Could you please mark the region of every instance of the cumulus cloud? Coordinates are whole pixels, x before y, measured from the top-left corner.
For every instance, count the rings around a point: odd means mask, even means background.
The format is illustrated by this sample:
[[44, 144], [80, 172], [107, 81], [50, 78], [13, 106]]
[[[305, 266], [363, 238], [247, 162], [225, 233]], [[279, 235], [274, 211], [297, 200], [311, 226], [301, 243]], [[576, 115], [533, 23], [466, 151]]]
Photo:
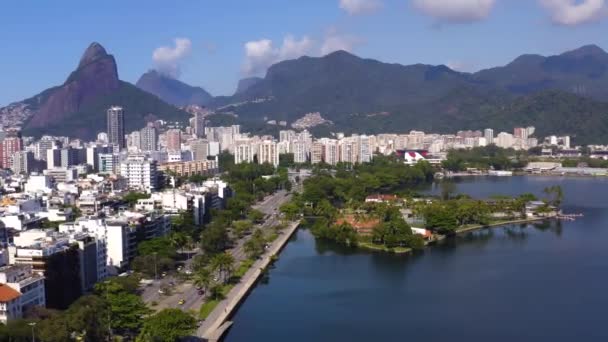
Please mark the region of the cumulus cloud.
[[243, 72], [246, 76], [259, 75], [265, 72], [271, 65], [284, 60], [295, 59], [305, 55], [312, 56], [324, 55], [339, 50], [351, 51], [360, 42], [356, 37], [348, 35], [341, 34], [332, 29], [327, 32], [323, 39], [319, 42], [305, 36], [299, 39], [291, 35], [287, 35], [278, 47], [271, 39], [263, 39], [246, 42], [244, 46], [245, 54], [245, 58], [242, 69]]
[[439, 20], [456, 23], [467, 23], [482, 20], [488, 17], [495, 4], [496, 0], [413, 0], [414, 7], [423, 13]]
[[275, 47], [272, 41], [268, 39], [263, 39], [255, 41], [250, 41], [245, 44], [245, 61], [243, 67], [243, 72], [247, 75], [252, 75], [259, 74], [265, 71], [269, 66], [282, 60], [297, 58], [304, 55], [312, 53], [314, 44], [313, 40], [306, 36], [299, 39], [289, 35], [284, 38], [281, 47]]
[[190, 39], [186, 38], [174, 38], [174, 46], [162, 46], [155, 49], [152, 57], [158, 71], [169, 76], [176, 78], [180, 76], [180, 65], [184, 58], [185, 58], [190, 54], [192, 46]]
[[382, 2], [379, 0], [339, 0], [339, 7], [351, 15], [367, 14], [376, 11], [382, 7]]
[[321, 55], [326, 55], [330, 53], [335, 51], [342, 50], [351, 52], [360, 42], [360, 39], [354, 36], [345, 34], [341, 34], [333, 29], [328, 31], [320, 48]]
[[606, 14], [606, 0], [539, 0], [543, 7], [547, 9], [552, 20], [556, 24], [569, 26], [573, 26], [586, 23], [593, 21]]

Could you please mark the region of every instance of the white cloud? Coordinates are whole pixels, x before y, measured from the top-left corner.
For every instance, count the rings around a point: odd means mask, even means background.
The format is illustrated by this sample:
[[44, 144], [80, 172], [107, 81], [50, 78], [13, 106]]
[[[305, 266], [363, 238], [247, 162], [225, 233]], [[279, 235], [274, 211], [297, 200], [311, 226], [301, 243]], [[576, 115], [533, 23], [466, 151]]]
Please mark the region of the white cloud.
[[495, 4], [496, 0], [413, 0], [414, 7], [423, 13], [442, 21], [457, 23], [464, 23], [482, 20], [488, 17]]
[[295, 59], [305, 55], [310, 56], [317, 56], [324, 55], [339, 50], [353, 51], [351, 50], [362, 41], [356, 37], [351, 35], [341, 34], [334, 29], [330, 29], [326, 34], [321, 41], [316, 41], [306, 35], [299, 39], [291, 35], [286, 35], [280, 46], [276, 46], [272, 40], [268, 39], [263, 39], [246, 42], [244, 46], [245, 54], [245, 59], [243, 64], [242, 71], [246, 76], [261, 75], [272, 65], [281, 61], [291, 59]]
[[381, 0], [339, 0], [339, 7], [351, 15], [367, 14], [375, 11], [381, 8], [382, 4]]
[[337, 33], [337, 31], [332, 29], [328, 31], [322, 44], [320, 50], [321, 55], [326, 55], [330, 53], [335, 51], [342, 50], [352, 52], [356, 45], [357, 45], [361, 42], [359, 38], [350, 35]]
[[190, 54], [192, 45], [190, 39], [186, 38], [175, 38], [174, 40], [175, 46], [162, 46], [155, 49], [152, 57], [158, 71], [175, 78], [179, 77], [180, 71], [180, 64], [184, 58]]
[[606, 13], [606, 0], [540, 0], [541, 5], [547, 9], [553, 22], [560, 25], [573, 26], [590, 22], [597, 19]]
[[273, 42], [268, 39], [263, 39], [255, 41], [250, 41], [245, 44], [245, 61], [243, 67], [243, 72], [247, 75], [252, 75], [259, 74], [265, 71], [269, 66], [282, 60], [297, 58], [307, 54], [312, 54], [314, 43], [309, 37], [305, 36], [299, 40], [289, 34], [284, 39], [282, 44], [279, 48], [274, 47]]

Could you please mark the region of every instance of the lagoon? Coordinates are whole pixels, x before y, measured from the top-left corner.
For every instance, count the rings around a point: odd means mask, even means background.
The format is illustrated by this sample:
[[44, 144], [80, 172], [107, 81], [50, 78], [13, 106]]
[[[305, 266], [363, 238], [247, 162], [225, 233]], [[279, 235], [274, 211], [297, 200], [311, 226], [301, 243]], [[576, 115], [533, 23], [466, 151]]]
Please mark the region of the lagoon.
[[412, 256], [401, 256], [349, 250], [329, 243], [315, 241], [309, 231], [302, 229], [295, 235], [265, 279], [256, 286], [233, 318], [234, 324], [226, 337], [226, 341], [439, 341], [569, 341], [576, 339], [587, 341], [607, 341], [608, 333], [604, 328], [608, 298], [605, 289], [608, 278], [608, 179], [598, 178], [531, 177], [482, 177], [457, 180], [457, 190], [477, 198], [486, 198], [496, 194], [515, 195], [526, 192], [542, 195], [542, 189], [551, 185], [561, 185], [565, 192], [564, 211], [568, 213], [582, 213], [586, 216], [574, 221], [553, 221], [543, 224], [530, 224], [487, 229], [465, 235]]

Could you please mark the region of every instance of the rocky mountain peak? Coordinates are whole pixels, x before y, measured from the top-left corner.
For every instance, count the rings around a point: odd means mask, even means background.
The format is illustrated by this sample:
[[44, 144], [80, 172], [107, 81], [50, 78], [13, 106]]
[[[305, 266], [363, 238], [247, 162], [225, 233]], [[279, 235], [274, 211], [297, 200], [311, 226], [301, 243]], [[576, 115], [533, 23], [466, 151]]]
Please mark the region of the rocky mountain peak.
[[105, 57], [109, 56], [106, 51], [104, 47], [100, 44], [96, 42], [92, 42], [89, 46], [85, 51], [82, 56], [79, 63], [78, 68], [81, 68], [95, 61]]

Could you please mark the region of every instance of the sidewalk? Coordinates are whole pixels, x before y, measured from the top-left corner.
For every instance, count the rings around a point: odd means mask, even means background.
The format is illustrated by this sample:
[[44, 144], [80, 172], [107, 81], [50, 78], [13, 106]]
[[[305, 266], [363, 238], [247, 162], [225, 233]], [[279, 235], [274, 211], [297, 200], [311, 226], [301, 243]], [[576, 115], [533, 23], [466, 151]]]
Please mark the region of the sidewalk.
[[209, 315], [197, 331], [197, 336], [213, 340], [220, 337], [215, 335], [217, 331], [228, 319], [240, 302], [244, 299], [263, 271], [271, 262], [274, 255], [277, 255], [299, 226], [300, 221], [291, 223], [289, 227], [283, 231], [281, 235], [275, 240], [262, 258], [256, 261], [243, 277], [241, 280], [216, 307]]

